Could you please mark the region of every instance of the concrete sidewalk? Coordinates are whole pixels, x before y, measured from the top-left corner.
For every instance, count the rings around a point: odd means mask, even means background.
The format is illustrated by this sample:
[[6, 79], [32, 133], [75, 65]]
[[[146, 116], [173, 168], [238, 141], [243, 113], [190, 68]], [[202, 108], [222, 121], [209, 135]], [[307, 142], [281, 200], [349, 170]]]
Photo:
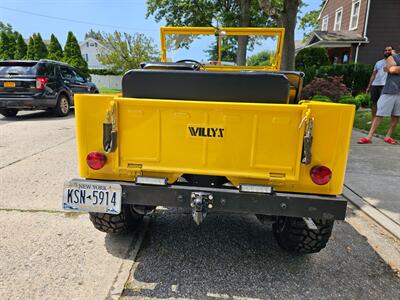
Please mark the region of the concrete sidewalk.
[[379, 138], [373, 138], [373, 144], [361, 145], [357, 144], [357, 140], [362, 137], [366, 136], [366, 134], [353, 130], [351, 145], [346, 174], [344, 194], [352, 202], [400, 239], [400, 145], [389, 145], [385, 143]]

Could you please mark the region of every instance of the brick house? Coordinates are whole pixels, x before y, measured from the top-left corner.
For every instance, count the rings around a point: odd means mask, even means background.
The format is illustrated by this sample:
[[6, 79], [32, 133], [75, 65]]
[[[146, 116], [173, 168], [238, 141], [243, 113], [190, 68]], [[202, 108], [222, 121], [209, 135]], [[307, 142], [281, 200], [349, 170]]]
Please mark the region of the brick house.
[[382, 58], [384, 47], [390, 45], [394, 47], [400, 52], [400, 0], [327, 0], [322, 9], [319, 18], [319, 30], [313, 32], [311, 36], [306, 43], [304, 47], [323, 47], [327, 49], [329, 57], [332, 63], [338, 63], [359, 62], [363, 63], [374, 64], [377, 60]]

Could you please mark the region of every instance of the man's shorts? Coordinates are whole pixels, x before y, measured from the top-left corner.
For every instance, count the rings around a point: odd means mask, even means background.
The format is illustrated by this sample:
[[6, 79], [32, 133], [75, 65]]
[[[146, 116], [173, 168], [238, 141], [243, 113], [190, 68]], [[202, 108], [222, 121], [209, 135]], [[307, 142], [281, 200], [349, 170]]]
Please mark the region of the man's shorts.
[[382, 94], [378, 101], [377, 106], [377, 111], [376, 115], [381, 117], [390, 116], [400, 116], [400, 93], [396, 94]]
[[371, 102], [375, 104], [376, 104], [380, 97], [382, 93], [383, 87], [385, 86], [371, 86], [370, 93], [371, 91]]

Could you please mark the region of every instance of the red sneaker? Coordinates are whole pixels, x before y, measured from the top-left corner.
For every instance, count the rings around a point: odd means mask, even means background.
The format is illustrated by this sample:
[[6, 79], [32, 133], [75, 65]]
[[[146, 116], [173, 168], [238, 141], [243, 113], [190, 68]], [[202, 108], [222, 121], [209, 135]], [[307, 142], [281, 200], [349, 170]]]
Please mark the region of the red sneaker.
[[364, 138], [360, 138], [357, 142], [359, 144], [371, 144], [372, 142], [371, 140], [365, 137]]
[[390, 138], [385, 138], [384, 141], [385, 143], [392, 144], [393, 145], [397, 143], [395, 139], [394, 141], [394, 139], [389, 137]]

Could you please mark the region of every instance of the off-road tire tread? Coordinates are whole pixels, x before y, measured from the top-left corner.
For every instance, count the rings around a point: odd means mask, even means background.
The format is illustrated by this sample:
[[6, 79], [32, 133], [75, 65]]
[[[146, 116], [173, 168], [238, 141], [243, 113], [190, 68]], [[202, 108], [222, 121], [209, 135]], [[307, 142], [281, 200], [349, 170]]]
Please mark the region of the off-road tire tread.
[[121, 234], [128, 233], [134, 231], [138, 227], [142, 220], [143, 216], [135, 213], [130, 209], [129, 205], [123, 205], [121, 208], [121, 213], [117, 215], [114, 215], [102, 213], [89, 213], [89, 217], [94, 227], [100, 231], [107, 233], [114, 234]]
[[314, 222], [317, 226], [317, 230], [310, 230], [302, 218], [287, 217], [283, 217], [284, 222], [286, 222], [284, 229], [280, 233], [278, 229], [278, 223], [273, 224], [273, 228], [275, 237], [280, 247], [290, 252], [294, 252], [304, 254], [316, 253], [325, 248], [328, 241], [331, 235], [334, 223], [332, 220], [314, 220]]

